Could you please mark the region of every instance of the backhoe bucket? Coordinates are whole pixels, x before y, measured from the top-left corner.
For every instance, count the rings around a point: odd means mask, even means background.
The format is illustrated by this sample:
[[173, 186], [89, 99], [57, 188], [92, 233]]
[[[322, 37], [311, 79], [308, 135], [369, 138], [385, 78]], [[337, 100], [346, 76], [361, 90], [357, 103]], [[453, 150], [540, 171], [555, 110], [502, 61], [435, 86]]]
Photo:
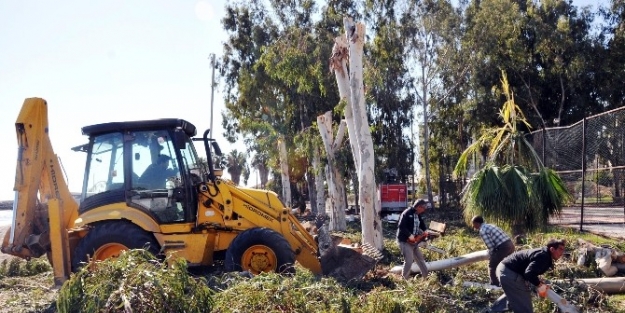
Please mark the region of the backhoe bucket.
[[338, 237], [330, 237], [325, 226], [319, 229], [319, 244], [321, 252], [320, 263], [324, 275], [332, 277], [341, 282], [345, 282], [362, 279], [366, 273], [373, 269], [382, 255], [375, 248], [364, 245], [360, 247], [355, 247], [345, 242], [344, 238]]

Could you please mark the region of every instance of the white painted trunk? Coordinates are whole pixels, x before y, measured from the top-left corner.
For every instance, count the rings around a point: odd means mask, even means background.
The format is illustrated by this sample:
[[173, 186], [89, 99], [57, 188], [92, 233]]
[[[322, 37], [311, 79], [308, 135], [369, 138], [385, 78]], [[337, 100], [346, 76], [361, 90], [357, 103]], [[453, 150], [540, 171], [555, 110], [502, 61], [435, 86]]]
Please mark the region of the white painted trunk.
[[340, 36], [336, 38], [331, 59], [331, 67], [334, 71], [338, 87], [340, 99], [346, 102], [345, 113], [345, 123], [341, 123], [339, 127], [339, 134], [344, 131], [344, 127], [347, 126], [350, 140], [349, 142], [352, 154], [354, 158], [355, 166], [357, 170], [360, 168], [360, 156], [359, 141], [351, 138], [356, 138], [354, 119], [352, 109], [350, 91], [350, 84], [347, 65], [348, 55], [348, 49], [347, 38], [344, 36]]
[[288, 157], [285, 139], [281, 138], [278, 141], [278, 145], [280, 161], [281, 172], [282, 192], [282, 199], [286, 207], [290, 208], [292, 206], [291, 199], [291, 194], [289, 174]]
[[362, 208], [361, 217], [363, 244], [369, 244], [379, 250], [383, 250], [383, 233], [378, 204], [374, 170], [375, 163], [373, 143], [369, 127], [364, 94], [363, 73], [363, 51], [365, 36], [365, 28], [363, 23], [354, 23], [352, 19], [345, 17], [344, 22], [349, 50], [350, 103], [354, 117], [355, 132], [350, 131], [350, 141], [357, 141], [359, 152], [358, 172], [359, 182], [359, 203]]
[[326, 173], [328, 188], [328, 199], [326, 205], [326, 212], [330, 218], [329, 227], [331, 231], [337, 230], [342, 231], [346, 230], [345, 210], [347, 206], [345, 202], [345, 189], [342, 180], [342, 176], [337, 166], [335, 159], [335, 149], [333, 149], [332, 122], [332, 113], [329, 111], [317, 117], [317, 123], [326, 152], [328, 163], [326, 167]]
[[[601, 278], [583, 278], [575, 279], [576, 282], [580, 284], [584, 284], [593, 289], [603, 292], [607, 294], [625, 294], [625, 277], [603, 277]], [[569, 282], [569, 280], [556, 280], [552, 282], [558, 283], [561, 282]]]
[[[444, 259], [430, 262], [426, 262], [427, 267], [429, 271], [436, 271], [448, 269], [470, 264], [481, 261], [488, 260], [489, 256], [488, 254], [488, 250], [482, 250], [460, 256], [452, 258]], [[399, 265], [401, 266], [395, 266], [389, 271], [396, 274], [401, 274], [403, 266]], [[416, 263], [413, 263], [411, 267], [411, 273], [420, 273], [420, 269]]]
[[313, 169], [315, 177], [316, 200], [314, 199], [316, 205], [317, 213], [324, 212], [325, 206], [326, 192], [324, 186], [324, 181], [326, 181], [323, 167], [321, 166], [320, 155], [320, 151], [316, 146], [313, 150]]

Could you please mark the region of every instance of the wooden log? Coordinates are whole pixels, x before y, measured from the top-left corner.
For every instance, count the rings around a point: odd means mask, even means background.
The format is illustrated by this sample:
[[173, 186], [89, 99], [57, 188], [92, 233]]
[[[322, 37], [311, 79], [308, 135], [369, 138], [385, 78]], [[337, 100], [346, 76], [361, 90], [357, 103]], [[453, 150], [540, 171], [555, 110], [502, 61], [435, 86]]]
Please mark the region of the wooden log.
[[[574, 281], [580, 284], [588, 285], [588, 287], [607, 294], [621, 294], [625, 293], [625, 277], [604, 277], [602, 278], [585, 278], [575, 279]], [[563, 283], [570, 282], [567, 280], [555, 280], [552, 282], [559, 283]]]
[[[488, 260], [489, 256], [487, 250], [483, 250], [475, 252], [456, 257], [429, 262], [425, 262], [429, 271], [435, 271], [448, 269], [465, 265], [471, 264], [479, 261]], [[390, 271], [392, 273], [401, 274], [403, 266], [394, 266]], [[420, 273], [420, 269], [416, 263], [413, 263], [411, 267], [411, 273]]]
[[[562, 313], [575, 313], [579, 312], [577, 308], [572, 304], [569, 301], [562, 297], [553, 290], [549, 289], [546, 298], [556, 304]], [[493, 285], [474, 282], [464, 282], [463, 285], [465, 287], [472, 287], [483, 288], [498, 291], [503, 291], [502, 287], [493, 286]]]

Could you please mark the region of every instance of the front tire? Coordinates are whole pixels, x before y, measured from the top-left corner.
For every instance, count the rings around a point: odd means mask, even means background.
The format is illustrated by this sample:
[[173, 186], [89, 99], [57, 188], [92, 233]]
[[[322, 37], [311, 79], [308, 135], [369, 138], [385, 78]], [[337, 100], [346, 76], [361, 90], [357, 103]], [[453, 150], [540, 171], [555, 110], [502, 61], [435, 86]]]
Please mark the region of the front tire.
[[247, 271], [255, 275], [264, 272], [293, 273], [294, 269], [295, 256], [287, 240], [280, 233], [268, 228], [253, 228], [242, 232], [231, 242], [230, 246], [227, 250], [225, 258], [225, 271]]
[[119, 256], [121, 252], [133, 249], [145, 249], [154, 255], [157, 255], [160, 249], [157, 242], [152, 234], [129, 222], [121, 221], [113, 221], [98, 224], [78, 243], [72, 257], [72, 272], [76, 272], [87, 263], [89, 258], [100, 261], [110, 258], [115, 258]]

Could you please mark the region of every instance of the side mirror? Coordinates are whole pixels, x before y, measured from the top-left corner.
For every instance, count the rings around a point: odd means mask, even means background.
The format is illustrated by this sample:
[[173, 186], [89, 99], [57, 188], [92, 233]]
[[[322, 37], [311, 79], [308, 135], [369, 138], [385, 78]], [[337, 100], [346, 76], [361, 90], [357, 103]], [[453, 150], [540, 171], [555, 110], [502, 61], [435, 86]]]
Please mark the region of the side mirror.
[[186, 148], [187, 136], [181, 128], [177, 128], [174, 132], [173, 141], [174, 148], [177, 150], [181, 150]]
[[211, 144], [212, 147], [215, 152], [215, 153], [217, 156], [221, 156], [222, 155], [222, 151], [221, 151], [219, 146], [217, 142], [216, 141], [212, 141]]

